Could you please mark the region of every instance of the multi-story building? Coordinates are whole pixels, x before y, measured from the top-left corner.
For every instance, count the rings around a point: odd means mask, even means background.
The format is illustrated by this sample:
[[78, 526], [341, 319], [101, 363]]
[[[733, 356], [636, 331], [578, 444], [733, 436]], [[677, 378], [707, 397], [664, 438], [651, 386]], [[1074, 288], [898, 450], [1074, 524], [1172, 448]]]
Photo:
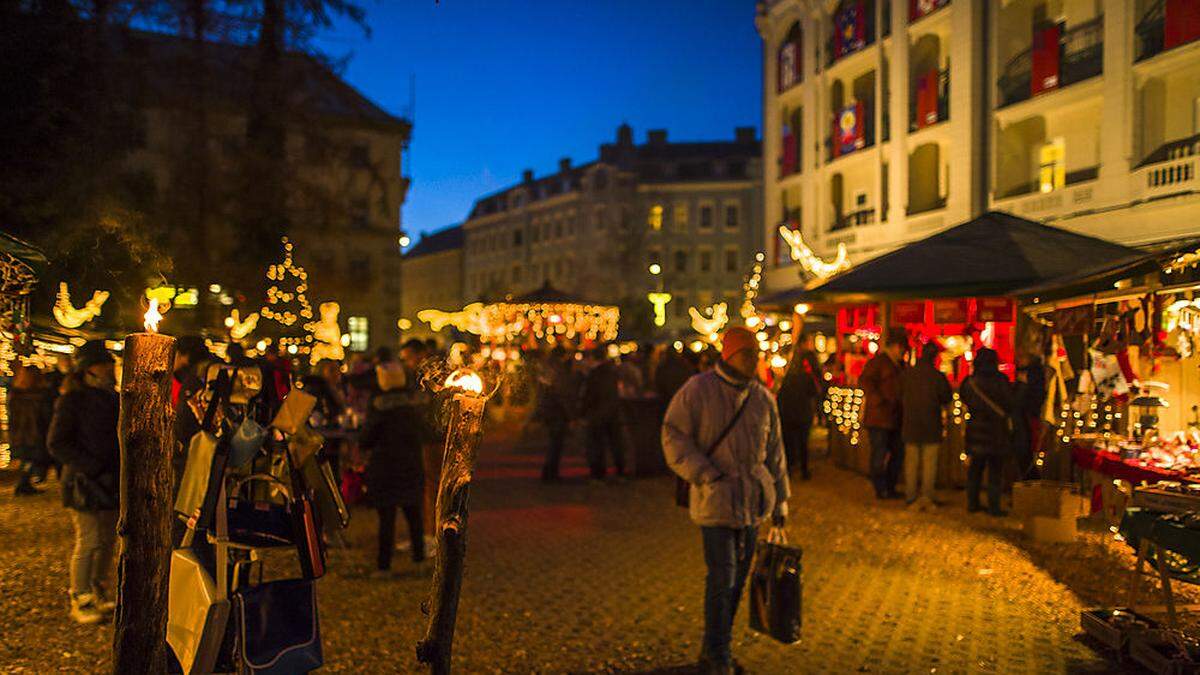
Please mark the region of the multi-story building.
[[[622, 124], [613, 143], [601, 145], [598, 159], [578, 167], [563, 158], [556, 172], [539, 178], [526, 169], [521, 183], [477, 200], [465, 226], [464, 291], [467, 301], [521, 294], [546, 284], [587, 300], [619, 305], [622, 310], [622, 326], [635, 336], [681, 332], [689, 325], [688, 307], [741, 299], [741, 282], [761, 244], [760, 146], [753, 128], [739, 128], [731, 141], [669, 142], [665, 130], [649, 130], [645, 144], [634, 144], [632, 128]], [[672, 294], [666, 325], [659, 329], [652, 325], [653, 311], [646, 294], [661, 290]]]
[[[400, 215], [409, 180], [402, 174], [401, 159], [411, 133], [411, 123], [383, 110], [313, 57], [289, 53], [284, 73], [290, 85], [287, 101], [291, 118], [304, 120], [304, 126], [289, 126], [286, 139], [288, 235], [295, 245], [295, 262], [308, 270], [308, 296], [316, 313], [319, 302], [336, 301], [341, 305], [339, 325], [350, 337], [350, 349], [359, 350], [396, 342], [400, 303]], [[212, 88], [209, 99], [198, 103], [182, 95], [190, 85], [188, 69], [180, 67], [192, 48], [190, 41], [177, 36], [132, 32], [125, 50], [146, 67], [141, 78], [150, 82], [140, 103], [145, 124], [143, 139], [130, 161], [146, 170], [164, 200], [180, 189], [177, 177], [196, 161], [192, 122], [193, 105], [206, 105], [210, 191], [217, 196], [229, 192], [247, 143], [246, 75], [253, 53], [250, 47], [223, 43], [206, 44], [207, 70], [211, 79], [224, 85]], [[220, 287], [222, 266], [238, 259], [230, 253], [243, 246], [248, 234], [237, 230], [236, 219], [215, 215], [208, 224], [204, 253], [213, 267], [210, 278], [170, 280], [194, 284], [201, 290]], [[259, 261], [262, 272], [282, 258], [282, 247], [277, 256]], [[254, 298], [247, 298], [245, 314], [257, 310]], [[189, 255], [187, 246], [176, 254]]]
[[462, 288], [463, 278], [463, 225], [456, 225], [433, 232], [425, 234], [404, 254], [401, 267], [401, 316], [409, 321], [410, 327], [404, 331], [405, 338], [414, 337], [421, 338], [436, 337], [429, 325], [419, 320], [416, 313], [426, 309], [433, 309], [450, 312], [460, 309], [464, 303]]
[[1200, 207], [1197, 156], [1200, 139], [1200, 8], [1188, 0], [773, 0], [764, 4], [757, 22], [764, 46], [764, 214], [769, 263], [765, 284], [773, 290], [795, 286], [802, 278], [777, 230], [781, 224], [800, 231], [813, 251], [829, 257], [844, 243], [852, 259], [869, 257], [994, 209], [1124, 243], [1142, 244], [1196, 233]]

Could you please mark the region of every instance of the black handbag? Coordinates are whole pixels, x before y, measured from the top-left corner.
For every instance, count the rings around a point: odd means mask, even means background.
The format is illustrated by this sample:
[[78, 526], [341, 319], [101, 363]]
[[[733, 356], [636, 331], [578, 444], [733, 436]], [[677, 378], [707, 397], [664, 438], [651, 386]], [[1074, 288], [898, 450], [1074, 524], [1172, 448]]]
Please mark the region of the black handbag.
[[239, 624], [238, 661], [244, 673], [285, 675], [310, 672], [324, 665], [314, 581], [306, 579], [290, 579], [269, 582], [245, 588], [234, 593], [235, 614]]
[[[743, 395], [742, 401], [733, 416], [714, 442], [710, 445], [705, 453], [705, 457], [710, 457], [724, 440], [737, 423], [748, 404], [750, 396], [749, 390]], [[677, 475], [675, 479], [675, 504], [682, 508], [688, 508], [690, 504], [690, 483]]]
[[68, 507], [77, 510], [87, 512], [113, 510], [119, 508], [119, 491], [118, 478], [115, 474], [105, 473], [93, 478], [80, 471], [73, 471], [70, 487], [70, 497]]
[[[235, 482], [227, 502], [228, 536], [231, 543], [258, 548], [284, 547], [296, 545], [296, 531], [293, 511], [295, 507], [290, 490], [283, 482], [268, 474], [254, 474]], [[273, 501], [244, 496], [243, 487], [259, 481], [271, 484], [283, 494], [283, 502]]]
[[768, 538], [759, 542], [750, 580], [750, 611], [749, 624], [751, 629], [765, 634], [785, 644], [791, 644], [800, 641], [802, 621], [802, 551], [800, 547], [786, 544], [786, 537], [781, 529], [773, 527]]

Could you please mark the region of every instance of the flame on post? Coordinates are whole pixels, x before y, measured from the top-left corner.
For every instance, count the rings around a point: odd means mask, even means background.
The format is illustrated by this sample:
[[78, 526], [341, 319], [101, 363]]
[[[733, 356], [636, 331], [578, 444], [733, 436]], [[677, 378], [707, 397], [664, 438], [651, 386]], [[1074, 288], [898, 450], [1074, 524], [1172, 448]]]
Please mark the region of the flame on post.
[[481, 377], [471, 369], [465, 368], [453, 371], [447, 378], [445, 382], [445, 387], [450, 388], [455, 388], [476, 395], [481, 395], [483, 392], [483, 382]]
[[149, 306], [144, 316], [144, 326], [147, 331], [153, 333], [158, 333], [158, 324], [163, 319], [162, 315], [159, 311], [157, 298], [149, 298]]

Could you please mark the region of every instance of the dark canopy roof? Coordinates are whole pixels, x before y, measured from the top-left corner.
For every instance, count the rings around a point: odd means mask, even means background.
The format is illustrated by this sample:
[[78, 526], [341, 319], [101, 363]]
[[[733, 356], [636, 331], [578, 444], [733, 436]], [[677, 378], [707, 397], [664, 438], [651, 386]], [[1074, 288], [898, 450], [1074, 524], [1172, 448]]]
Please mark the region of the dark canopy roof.
[[782, 304], [808, 300], [851, 302], [886, 299], [949, 297], [964, 295], [1008, 295], [1019, 289], [1067, 275], [1100, 261], [1117, 264], [1143, 258], [1143, 252], [1103, 240], [1045, 225], [1002, 212], [992, 211], [947, 230], [862, 263], [818, 286], [781, 293], [763, 299], [764, 304]]
[[1134, 259], [1098, 261], [1082, 266], [1070, 274], [1019, 289], [1013, 294], [1028, 297], [1038, 297], [1044, 300], [1057, 299], [1112, 290], [1114, 282], [1153, 273], [1161, 272], [1164, 265], [1181, 254], [1197, 250], [1200, 246], [1200, 237], [1149, 245], [1141, 250], [1141, 256]]
[[47, 265], [47, 259], [42, 251], [36, 247], [22, 240], [0, 230], [0, 251], [11, 255], [34, 268], [41, 267]]

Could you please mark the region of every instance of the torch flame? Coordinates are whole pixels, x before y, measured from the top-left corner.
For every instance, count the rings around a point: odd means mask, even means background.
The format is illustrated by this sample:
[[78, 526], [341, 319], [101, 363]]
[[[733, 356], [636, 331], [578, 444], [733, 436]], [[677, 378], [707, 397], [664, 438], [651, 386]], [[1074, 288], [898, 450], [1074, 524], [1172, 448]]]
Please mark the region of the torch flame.
[[147, 331], [154, 333], [158, 333], [158, 324], [163, 318], [158, 308], [158, 300], [152, 297], [149, 301], [149, 306], [144, 316], [144, 326]]
[[464, 368], [453, 371], [447, 378], [444, 385], [449, 388], [458, 388], [478, 395], [483, 393], [483, 382], [480, 376], [472, 370]]

